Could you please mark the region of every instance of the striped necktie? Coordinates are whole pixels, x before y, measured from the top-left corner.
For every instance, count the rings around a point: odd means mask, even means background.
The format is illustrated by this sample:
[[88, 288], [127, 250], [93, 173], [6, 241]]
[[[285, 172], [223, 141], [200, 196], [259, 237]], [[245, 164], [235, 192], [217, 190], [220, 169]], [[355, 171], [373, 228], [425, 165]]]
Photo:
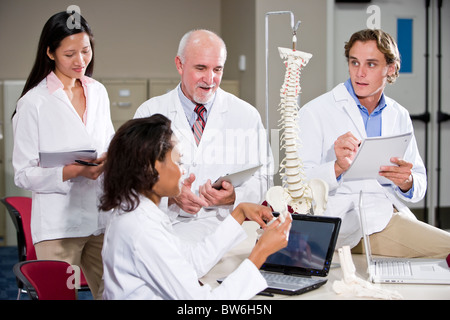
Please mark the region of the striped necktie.
[[195, 107], [194, 111], [197, 113], [198, 116], [192, 128], [194, 135], [195, 140], [197, 144], [197, 146], [200, 142], [201, 137], [206, 124], [205, 118], [204, 117], [206, 110], [206, 109], [203, 105], [199, 104]]

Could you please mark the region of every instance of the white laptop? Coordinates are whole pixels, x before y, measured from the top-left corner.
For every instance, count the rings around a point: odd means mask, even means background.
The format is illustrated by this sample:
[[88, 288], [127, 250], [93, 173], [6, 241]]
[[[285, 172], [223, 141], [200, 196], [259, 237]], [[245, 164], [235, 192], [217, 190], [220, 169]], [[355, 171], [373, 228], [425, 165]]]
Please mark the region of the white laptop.
[[361, 221], [361, 226], [363, 235], [365, 251], [368, 265], [369, 281], [376, 283], [403, 283], [426, 284], [450, 284], [450, 270], [445, 259], [400, 258], [393, 258], [389, 257], [383, 258], [375, 258], [372, 256], [369, 235], [366, 234], [366, 219], [363, 198], [363, 193], [361, 190], [360, 194], [359, 205]]
[[268, 287], [265, 292], [293, 295], [299, 294], [316, 289], [327, 282], [326, 277], [330, 269], [336, 242], [340, 230], [341, 219], [335, 217], [315, 216], [299, 214], [294, 214], [292, 217], [292, 225], [290, 230], [289, 239], [287, 247], [269, 256], [260, 271], [268, 283]]

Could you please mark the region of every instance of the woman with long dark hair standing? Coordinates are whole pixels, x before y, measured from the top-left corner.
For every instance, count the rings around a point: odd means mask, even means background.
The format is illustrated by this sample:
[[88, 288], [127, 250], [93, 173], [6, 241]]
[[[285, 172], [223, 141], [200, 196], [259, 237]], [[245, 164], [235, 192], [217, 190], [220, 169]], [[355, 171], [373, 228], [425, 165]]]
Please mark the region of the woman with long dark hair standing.
[[[114, 133], [110, 115], [108, 95], [103, 85], [91, 78], [94, 60], [93, 34], [85, 19], [80, 15], [73, 15], [66, 12], [61, 12], [52, 16], [46, 23], [42, 31], [35, 62], [12, 118], [14, 135], [13, 165], [15, 172], [15, 184], [21, 188], [32, 191], [32, 214], [31, 229], [38, 259], [53, 259], [66, 261], [81, 268], [87, 280], [94, 298], [100, 298], [103, 290], [101, 248], [102, 250], [104, 227], [101, 214], [97, 209], [97, 202], [101, 191], [100, 176], [103, 171], [106, 150]], [[47, 168], [43, 167], [39, 160], [39, 152], [59, 152], [85, 149], [95, 149], [100, 157], [92, 161], [94, 165], [83, 165], [76, 163]], [[80, 19], [75, 23], [70, 24], [71, 19]]]

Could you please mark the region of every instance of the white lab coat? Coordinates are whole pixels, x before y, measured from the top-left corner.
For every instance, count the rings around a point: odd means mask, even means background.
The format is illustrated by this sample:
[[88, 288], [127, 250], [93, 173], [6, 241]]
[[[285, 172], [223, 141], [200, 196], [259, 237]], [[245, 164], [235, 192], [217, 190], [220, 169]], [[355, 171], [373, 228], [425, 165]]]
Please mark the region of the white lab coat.
[[[330, 188], [327, 208], [325, 215], [341, 217], [343, 221], [337, 246], [347, 245], [354, 246], [360, 241], [361, 235], [358, 205], [360, 189], [367, 195], [364, 199], [369, 234], [383, 230], [391, 218], [394, 205], [400, 212], [405, 212], [412, 217], [414, 216], [402, 201], [415, 202], [419, 201], [424, 197], [427, 185], [425, 168], [417, 147], [415, 137], [413, 137], [403, 159], [413, 163], [414, 192], [411, 199], [405, 197], [395, 185], [381, 185], [375, 180], [351, 181], [337, 180], [335, 176], [334, 165], [336, 158], [334, 150], [334, 143], [339, 136], [351, 131], [356, 138], [361, 139], [367, 137], [360, 111], [355, 102], [343, 84], [339, 84], [331, 91], [311, 101], [300, 109], [298, 123], [302, 147], [298, 150], [308, 178], [320, 178], [326, 181]], [[382, 136], [413, 132], [413, 128], [408, 111], [392, 99], [386, 97], [387, 106], [382, 113]]]
[[[213, 182], [220, 176], [254, 166], [263, 164], [262, 168], [250, 179], [241, 186], [235, 188], [236, 200], [233, 206], [221, 206], [213, 208], [202, 209], [194, 216], [185, 212], [175, 205], [170, 206], [168, 213], [175, 222], [190, 220], [201, 220], [205, 218], [217, 217], [214, 222], [208, 219], [209, 223], [203, 220], [198, 230], [193, 230], [194, 225], [190, 223], [187, 235], [207, 234], [208, 230], [213, 230], [218, 222], [222, 220], [241, 202], [263, 203], [268, 184], [268, 178], [266, 172], [270, 173], [269, 182], [272, 186], [272, 174], [273, 158], [271, 152], [267, 158], [267, 135], [258, 112], [253, 106], [219, 88], [216, 92], [214, 103], [208, 115], [207, 122], [199, 146], [196, 145], [192, 131], [187, 120], [178, 95], [178, 89], [177, 88], [161, 96], [155, 97], [143, 103], [136, 111], [135, 118], [147, 117], [159, 113], [169, 118], [172, 122], [172, 129], [180, 142], [183, 166], [185, 170], [185, 177], [192, 173], [197, 177], [190, 190], [198, 194], [199, 186], [204, 184], [209, 178]], [[159, 205], [165, 212], [167, 204], [167, 198]]]
[[[17, 103], [17, 112], [13, 119], [14, 144], [13, 157], [13, 164], [15, 172], [15, 182], [18, 187], [32, 191], [32, 209], [31, 230], [34, 243], [46, 240], [74, 237], [82, 237], [103, 232], [105, 226], [97, 220], [101, 218], [97, 209], [97, 199], [101, 190], [100, 182], [80, 177], [73, 181], [63, 181], [62, 174], [63, 167], [43, 168], [39, 167], [39, 151], [46, 151], [53, 152], [86, 149], [96, 149], [99, 156], [105, 152], [114, 133], [114, 129], [111, 121], [108, 96], [106, 90], [102, 84], [88, 77], [83, 77], [83, 83], [86, 91], [87, 101], [87, 108], [86, 125], [81, 121], [62, 87], [51, 93], [47, 87], [47, 79], [45, 79], [34, 88], [27, 92]], [[52, 72], [51, 76], [56, 77]]]
[[125, 213], [115, 210], [106, 231], [102, 253], [104, 268], [104, 299], [126, 299], [171, 300], [194, 299], [198, 300], [213, 299], [248, 299], [267, 287], [266, 282], [254, 264], [247, 259], [218, 287], [213, 290], [206, 284], [202, 287], [197, 280], [208, 272], [228, 250], [246, 237], [246, 233], [232, 216], [228, 216], [219, 226], [216, 231], [195, 245], [188, 245], [175, 234], [169, 217], [163, 212], [149, 199], [141, 196], [139, 205], [133, 212]]

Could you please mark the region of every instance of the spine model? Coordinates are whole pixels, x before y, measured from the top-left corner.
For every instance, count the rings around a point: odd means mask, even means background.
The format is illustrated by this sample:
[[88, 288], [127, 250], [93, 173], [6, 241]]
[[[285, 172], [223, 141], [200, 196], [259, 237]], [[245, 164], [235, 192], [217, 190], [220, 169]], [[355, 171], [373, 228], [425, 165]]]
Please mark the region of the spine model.
[[288, 205], [297, 213], [308, 213], [311, 207], [312, 201], [312, 192], [305, 180], [302, 161], [298, 155], [298, 147], [300, 147], [300, 141], [298, 135], [297, 117], [299, 109], [298, 98], [301, 89], [300, 82], [302, 68], [307, 64], [312, 56], [311, 54], [284, 48], [279, 48], [280, 57], [285, 60], [286, 71], [283, 85], [280, 90], [281, 101], [279, 107], [281, 118], [279, 124], [281, 128], [281, 148], [285, 148], [285, 157], [280, 164], [280, 172], [283, 183], [283, 187], [289, 195], [288, 200]]
[[283, 222], [290, 208], [297, 214], [310, 214], [321, 215], [325, 211], [328, 197], [328, 184], [324, 181], [320, 179], [312, 179], [306, 182], [302, 161], [299, 156], [298, 149], [300, 146], [300, 140], [298, 134], [297, 118], [299, 109], [298, 98], [301, 89], [300, 82], [301, 69], [307, 64], [312, 56], [311, 54], [285, 48], [279, 48], [281, 58], [285, 60], [286, 70], [284, 82], [280, 91], [281, 100], [279, 110], [281, 115], [280, 124], [282, 132], [280, 138], [281, 148], [285, 150], [285, 157], [280, 164], [280, 174], [283, 182], [281, 186], [275, 186], [269, 189], [266, 195], [266, 200], [272, 207], [276, 211], [280, 212]]

